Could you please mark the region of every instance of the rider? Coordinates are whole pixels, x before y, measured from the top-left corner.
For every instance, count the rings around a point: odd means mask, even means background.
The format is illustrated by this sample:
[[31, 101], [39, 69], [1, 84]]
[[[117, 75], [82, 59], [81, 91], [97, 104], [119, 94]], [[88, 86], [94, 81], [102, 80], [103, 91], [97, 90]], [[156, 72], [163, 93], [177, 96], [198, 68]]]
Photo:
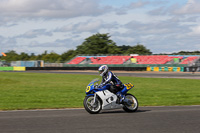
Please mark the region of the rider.
[[102, 81], [99, 87], [103, 88], [107, 88], [108, 86], [108, 90], [109, 90], [113, 93], [115, 93], [118, 97], [117, 103], [122, 103], [124, 99], [124, 96], [119, 92], [123, 89], [123, 85], [122, 83], [116, 75], [110, 71], [108, 71], [108, 69], [107, 65], [103, 65], [101, 66], [100, 66], [98, 70], [100, 75], [101, 77], [102, 75]]

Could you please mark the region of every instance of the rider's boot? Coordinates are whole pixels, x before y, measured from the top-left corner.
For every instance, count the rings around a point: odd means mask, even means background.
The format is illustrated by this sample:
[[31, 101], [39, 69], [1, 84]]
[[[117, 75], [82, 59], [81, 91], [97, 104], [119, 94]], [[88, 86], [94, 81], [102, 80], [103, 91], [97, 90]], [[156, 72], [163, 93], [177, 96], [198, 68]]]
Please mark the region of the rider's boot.
[[117, 96], [118, 97], [116, 103], [118, 104], [122, 104], [124, 102], [125, 96], [123, 95], [119, 92], [118, 91]]

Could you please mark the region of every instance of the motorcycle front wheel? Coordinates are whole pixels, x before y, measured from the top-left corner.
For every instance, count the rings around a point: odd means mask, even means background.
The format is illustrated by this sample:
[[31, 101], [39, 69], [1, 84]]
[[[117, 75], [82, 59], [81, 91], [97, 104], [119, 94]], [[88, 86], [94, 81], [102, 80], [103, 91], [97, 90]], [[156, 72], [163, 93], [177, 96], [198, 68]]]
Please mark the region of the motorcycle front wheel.
[[133, 112], [137, 111], [138, 107], [138, 102], [135, 96], [131, 94], [127, 94], [126, 93], [125, 98], [128, 102], [129, 103], [125, 103], [123, 107], [123, 109], [127, 112]]
[[84, 105], [85, 110], [90, 113], [92, 114], [96, 114], [100, 112], [102, 108], [101, 103], [101, 102], [97, 97], [94, 104], [94, 96], [86, 96], [83, 103]]

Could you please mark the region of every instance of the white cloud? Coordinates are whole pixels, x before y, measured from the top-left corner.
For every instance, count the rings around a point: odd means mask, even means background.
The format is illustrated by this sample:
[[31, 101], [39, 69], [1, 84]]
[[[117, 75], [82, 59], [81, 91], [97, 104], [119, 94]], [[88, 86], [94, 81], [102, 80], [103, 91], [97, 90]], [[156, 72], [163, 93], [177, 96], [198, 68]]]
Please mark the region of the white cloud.
[[102, 22], [100, 21], [89, 21], [91, 22], [82, 23], [77, 26], [77, 31], [82, 32], [91, 31], [95, 31], [95, 32], [99, 30], [97, 29], [100, 29], [102, 25]]
[[[181, 1], [187, 1], [185, 0], [176, 0], [172, 1], [168, 0], [163, 0], [159, 1], [155, 0], [127, 0], [125, 3], [120, 0], [111, 0], [107, 1], [108, 4], [101, 4], [102, 0], [22, 0], [0, 0], [0, 52], [5, 52], [9, 50], [15, 50], [18, 52], [25, 52], [39, 54], [43, 53], [45, 50], [52, 51], [52, 50], [60, 54], [70, 49], [74, 49], [83, 42], [85, 38], [97, 33], [110, 33], [112, 39], [118, 45], [135, 45], [138, 43], [142, 43], [154, 53], [158, 53], [183, 50], [199, 50], [199, 41], [200, 29], [199, 25], [200, 21], [199, 10], [199, 4], [198, 0], [190, 0], [186, 3]], [[194, 8], [190, 8], [191, 4]]]
[[191, 27], [191, 31], [192, 30], [189, 34], [187, 34], [191, 36], [196, 35], [200, 36], [200, 25], [193, 27]]
[[200, 12], [200, 1], [198, 0], [188, 0], [187, 4], [185, 5], [181, 8], [174, 11], [176, 14], [199, 14]]
[[98, 32], [99, 29], [102, 28], [103, 24], [104, 26], [104, 22], [101, 20], [95, 20], [89, 19], [91, 20], [88, 20], [85, 22], [76, 23], [76, 24], [71, 23], [60, 28], [58, 28], [54, 31], [57, 32], [64, 32], [75, 31], [80, 33], [81, 32]]
[[34, 29], [36, 30], [32, 30], [28, 31], [25, 33], [21, 35], [17, 36], [17, 38], [35, 38], [42, 35], [47, 36], [52, 36], [52, 33], [50, 32], [48, 32], [44, 29]]
[[101, 8], [98, 3], [98, 0], [48, 0], [1, 0], [0, 5], [0, 11], [1, 17], [2, 17], [6, 20], [13, 19], [13, 18], [17, 19], [22, 18], [63, 18], [71, 18], [81, 16], [90, 16], [99, 15], [109, 10], [107, 7]]
[[146, 1], [136, 1], [138, 2], [133, 2], [130, 4], [130, 8], [140, 8], [150, 3]]

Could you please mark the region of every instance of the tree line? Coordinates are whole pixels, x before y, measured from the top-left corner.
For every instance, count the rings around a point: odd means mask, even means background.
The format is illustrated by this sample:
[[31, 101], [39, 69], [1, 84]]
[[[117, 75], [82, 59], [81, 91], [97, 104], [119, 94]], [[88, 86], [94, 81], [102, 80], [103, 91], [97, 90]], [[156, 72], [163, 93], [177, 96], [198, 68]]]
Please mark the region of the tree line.
[[[77, 55], [84, 54], [84, 55], [107, 54], [119, 54], [128, 55], [132, 54], [147, 55], [152, 55], [152, 52], [143, 45], [138, 43], [134, 46], [125, 45], [119, 46], [117, 46], [115, 42], [112, 40], [110, 38], [109, 34], [103, 34], [97, 33], [85, 39], [85, 40], [81, 45], [77, 46], [75, 50], [72, 49], [65, 52], [61, 54], [58, 54], [54, 52], [47, 53], [49, 52], [45, 51], [44, 52], [44, 53], [37, 55], [33, 54], [35, 53], [30, 54], [30, 55], [24, 52], [18, 54], [14, 51], [12, 50], [5, 53], [6, 56], [0, 56], [0, 60], [5, 60], [9, 62], [12, 61], [16, 61], [39, 60], [43, 60], [46, 62], [53, 63], [58, 62], [56, 63], [64, 62], [68, 61]], [[189, 54], [191, 55], [193, 54], [200, 55], [200, 51], [189, 52], [185, 51], [181, 51], [177, 53], [173, 53], [171, 54], [178, 55], [185, 55]]]

